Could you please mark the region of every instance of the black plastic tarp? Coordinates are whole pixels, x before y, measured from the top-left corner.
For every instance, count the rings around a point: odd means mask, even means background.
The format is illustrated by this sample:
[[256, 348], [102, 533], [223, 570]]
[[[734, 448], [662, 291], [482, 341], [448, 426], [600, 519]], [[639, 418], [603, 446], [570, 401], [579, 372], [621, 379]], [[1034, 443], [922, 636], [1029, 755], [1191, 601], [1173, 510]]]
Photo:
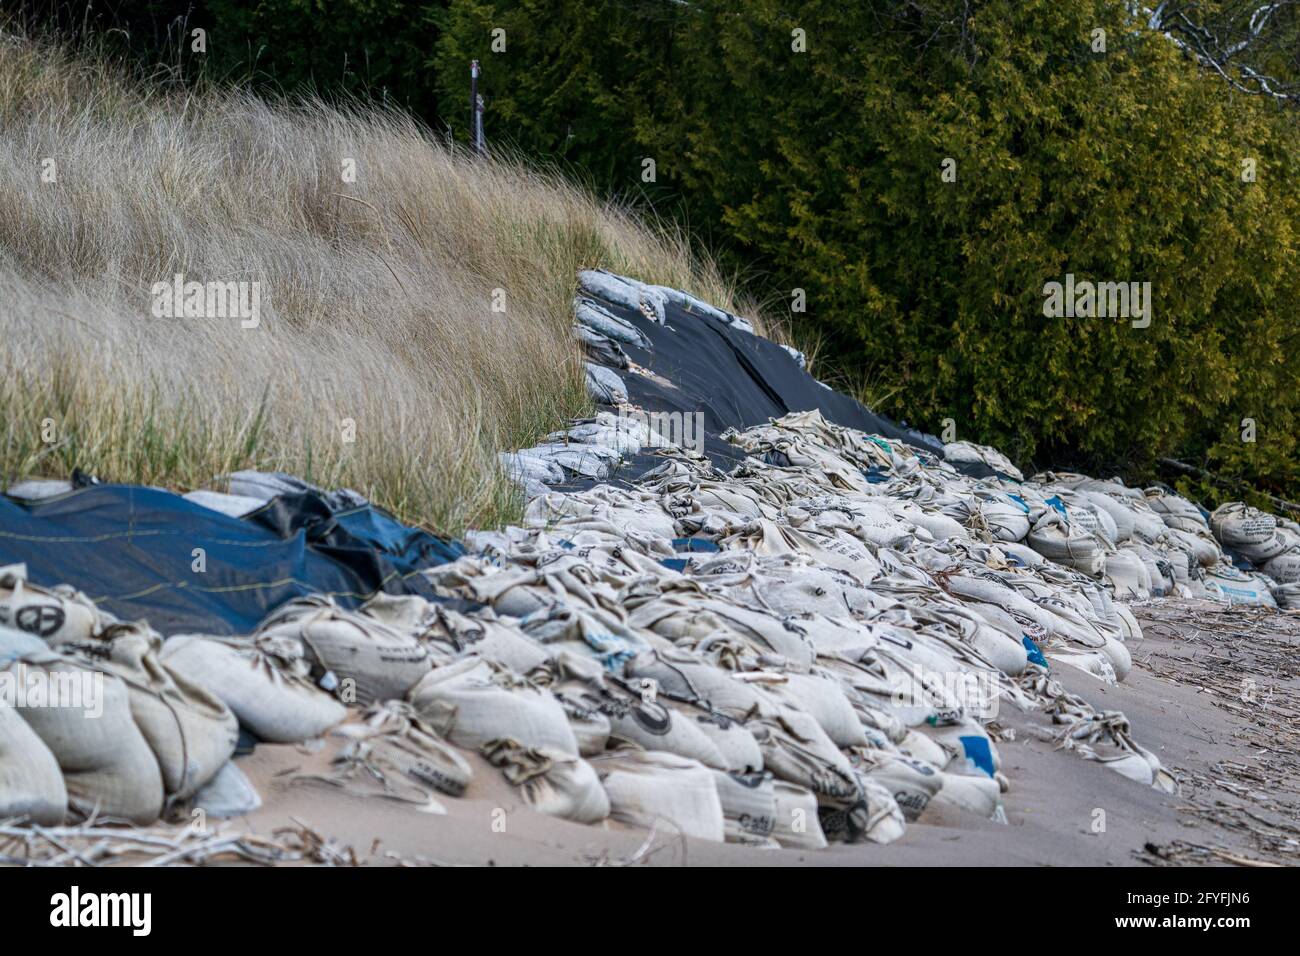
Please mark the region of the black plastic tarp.
[[417, 571], [452, 560], [463, 552], [461, 545], [405, 525], [376, 507], [366, 506], [333, 512], [316, 493], [280, 496], [244, 518], [231, 517], [162, 490], [129, 485], [95, 485], [39, 502], [22, 502], [0, 495], [0, 565], [26, 562], [29, 579], [43, 585], [72, 584], [108, 611], [126, 620], [144, 619], [165, 635], [190, 631], [213, 634], [246, 634], [277, 605], [307, 594], [332, 594], [344, 607], [352, 607], [379, 591], [433, 595]]
[[[640, 312], [593, 295], [607, 310], [644, 333], [651, 348], [622, 345], [631, 361], [652, 374], [619, 370], [631, 403], [648, 412], [702, 413], [705, 434], [704, 451], [718, 467], [728, 469], [744, 457], [719, 438], [728, 428], [748, 428], [793, 412], [819, 410], [828, 421], [907, 443], [942, 458], [944, 444], [934, 436], [904, 427], [874, 412], [851, 397], [822, 385], [779, 345], [707, 314], [690, 312], [676, 302], [667, 302], [663, 326]], [[653, 455], [638, 455], [618, 471], [618, 479], [629, 480], [659, 463]]]

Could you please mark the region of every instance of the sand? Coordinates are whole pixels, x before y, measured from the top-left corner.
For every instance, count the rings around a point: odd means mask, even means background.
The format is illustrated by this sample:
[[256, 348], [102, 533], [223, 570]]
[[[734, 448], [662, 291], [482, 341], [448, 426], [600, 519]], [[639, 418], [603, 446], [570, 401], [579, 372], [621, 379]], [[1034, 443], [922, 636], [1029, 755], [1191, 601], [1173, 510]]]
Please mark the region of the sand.
[[473, 781], [462, 799], [439, 798], [444, 815], [381, 798], [355, 796], [320, 784], [290, 784], [292, 774], [319, 772], [327, 766], [331, 748], [262, 745], [236, 762], [256, 785], [265, 803], [257, 812], [223, 826], [265, 835], [299, 822], [369, 864], [512, 865], [987, 865], [1048, 865], [1283, 864], [1300, 862], [1300, 677], [1300, 613], [1227, 608], [1207, 602], [1155, 601], [1135, 607], [1145, 636], [1130, 646], [1135, 666], [1125, 683], [1114, 687], [1062, 664], [1053, 667], [1058, 680], [1102, 709], [1119, 709], [1129, 717], [1136, 740], [1157, 754], [1180, 781], [1180, 793], [1165, 795], [1033, 736], [1033, 728], [1047, 726], [1043, 717], [1004, 706], [996, 722], [1015, 737], [998, 743], [1011, 788], [1004, 798], [1008, 824], [964, 818], [948, 826], [910, 824], [904, 837], [891, 845], [837, 845], [822, 851], [768, 850], [682, 839], [667, 829], [654, 834], [621, 825], [583, 826], [533, 813], [497, 770], [475, 756]]

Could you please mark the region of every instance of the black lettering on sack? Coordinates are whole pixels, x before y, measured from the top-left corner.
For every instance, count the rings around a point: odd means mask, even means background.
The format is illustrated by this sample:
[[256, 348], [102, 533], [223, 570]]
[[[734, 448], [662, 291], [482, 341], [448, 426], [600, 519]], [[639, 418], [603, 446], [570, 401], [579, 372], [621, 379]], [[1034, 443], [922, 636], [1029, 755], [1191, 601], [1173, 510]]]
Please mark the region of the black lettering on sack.
[[667, 734], [671, 726], [671, 712], [664, 706], [646, 701], [642, 702], [632, 708], [632, 715], [637, 724], [652, 735], [662, 736]]
[[28, 605], [18, 609], [15, 618], [15, 624], [20, 630], [46, 638], [60, 630], [65, 622], [66, 616], [62, 608], [56, 605]]

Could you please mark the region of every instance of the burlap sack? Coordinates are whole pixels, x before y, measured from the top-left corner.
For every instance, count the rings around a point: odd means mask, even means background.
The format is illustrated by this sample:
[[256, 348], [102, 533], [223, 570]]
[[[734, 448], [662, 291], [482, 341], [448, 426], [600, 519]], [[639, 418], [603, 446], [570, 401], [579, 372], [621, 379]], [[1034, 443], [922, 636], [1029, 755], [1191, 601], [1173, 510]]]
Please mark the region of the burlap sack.
[[178, 635], [165, 641], [160, 655], [166, 666], [192, 683], [202, 684], [225, 703], [242, 725], [264, 742], [295, 743], [318, 737], [346, 718], [347, 707], [321, 689], [309, 677], [311, 665], [305, 660], [303, 644], [295, 638], [265, 636], [255, 639], [212, 638], [195, 635]]

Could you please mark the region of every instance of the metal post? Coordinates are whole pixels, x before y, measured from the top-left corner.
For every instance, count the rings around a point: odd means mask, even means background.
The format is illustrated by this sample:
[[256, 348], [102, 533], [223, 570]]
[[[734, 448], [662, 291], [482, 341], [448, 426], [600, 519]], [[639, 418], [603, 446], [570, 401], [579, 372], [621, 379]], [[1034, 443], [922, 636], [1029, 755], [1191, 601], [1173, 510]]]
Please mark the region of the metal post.
[[486, 155], [486, 145], [483, 127], [483, 116], [484, 102], [478, 91], [478, 81], [480, 74], [480, 62], [474, 59], [471, 63], [471, 119], [470, 136], [471, 148], [476, 155], [482, 156]]

